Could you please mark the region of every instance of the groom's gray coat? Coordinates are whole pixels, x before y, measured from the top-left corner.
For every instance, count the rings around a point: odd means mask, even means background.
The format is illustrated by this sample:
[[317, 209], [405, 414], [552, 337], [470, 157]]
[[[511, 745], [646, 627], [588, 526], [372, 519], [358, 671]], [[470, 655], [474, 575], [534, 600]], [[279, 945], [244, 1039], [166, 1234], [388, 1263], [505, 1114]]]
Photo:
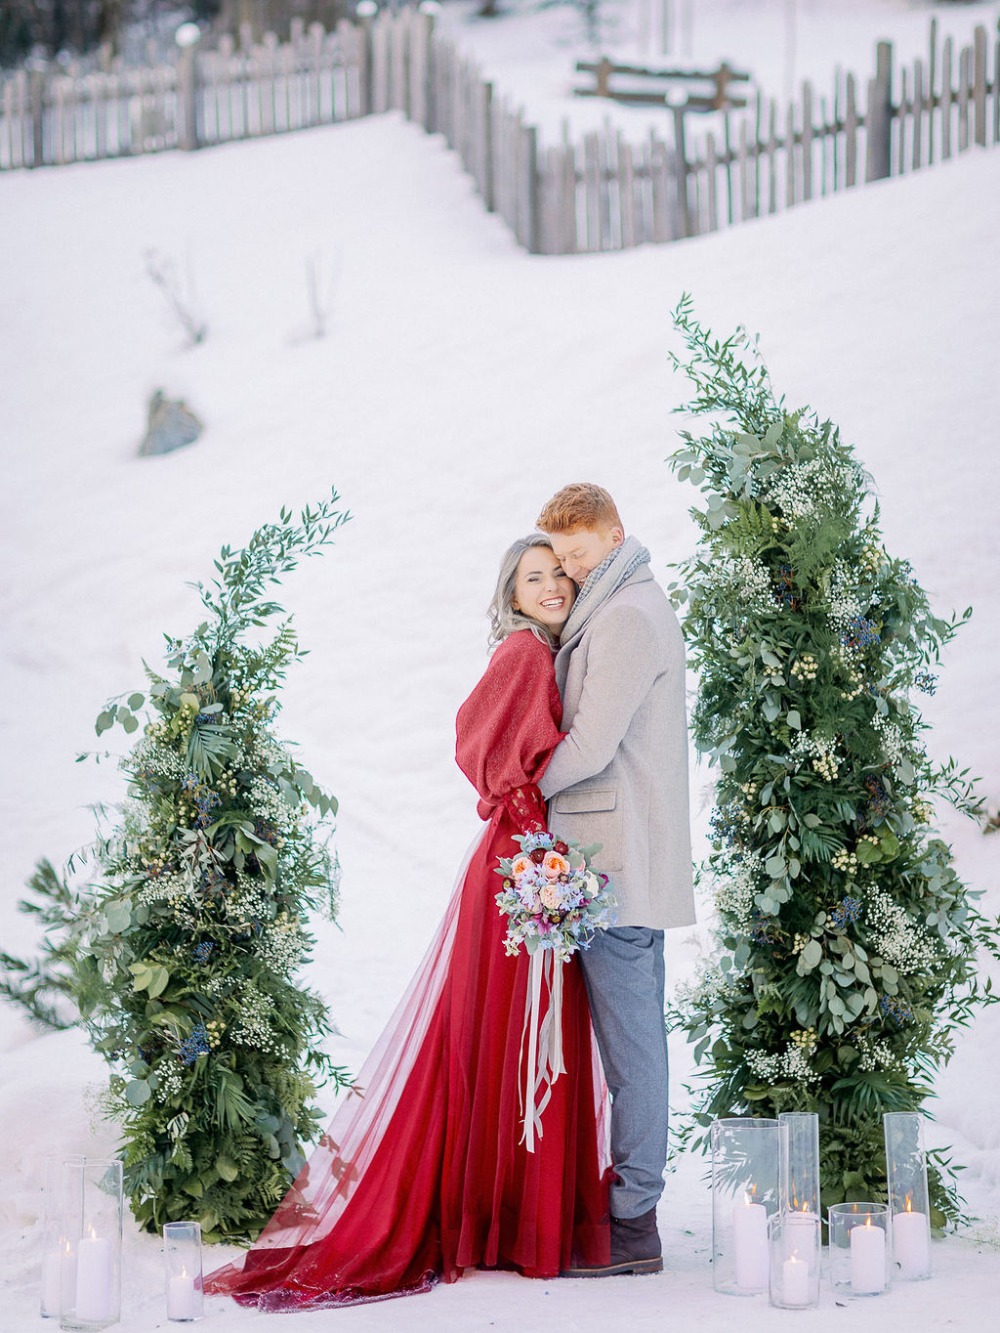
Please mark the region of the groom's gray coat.
[[[550, 803], [550, 826], [556, 834], [584, 844], [601, 842], [594, 864], [612, 877], [618, 902], [618, 925], [660, 929], [688, 925], [695, 921], [690, 839], [684, 643], [677, 618], [647, 564], [642, 564], [619, 588], [602, 597], [599, 583], [581, 624], [575, 614], [565, 626], [571, 637], [560, 647], [555, 669], [563, 703], [562, 729], [569, 733], [556, 749], [539, 785]], [[621, 555], [626, 556], [635, 540], [629, 537]]]

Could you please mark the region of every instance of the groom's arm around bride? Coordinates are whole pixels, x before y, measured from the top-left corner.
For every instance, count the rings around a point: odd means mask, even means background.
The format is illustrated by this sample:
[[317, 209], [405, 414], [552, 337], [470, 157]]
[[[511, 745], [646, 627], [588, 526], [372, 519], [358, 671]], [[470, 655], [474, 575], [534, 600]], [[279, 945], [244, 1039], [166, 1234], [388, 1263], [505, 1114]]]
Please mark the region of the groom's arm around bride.
[[602, 843], [595, 863], [612, 877], [618, 904], [618, 926], [597, 936], [589, 950], [581, 955], [599, 1047], [612, 1100], [611, 1151], [617, 1181], [611, 1190], [612, 1264], [600, 1270], [572, 1268], [571, 1275], [659, 1271], [662, 1265], [654, 1211], [662, 1190], [667, 1143], [667, 1056], [664, 1017], [663, 929], [694, 922], [688, 799], [683, 639], [675, 614], [649, 568], [650, 555], [634, 536], [627, 539], [612, 497], [600, 487], [582, 484], [563, 488], [544, 508], [537, 525], [551, 537], [553, 552], [581, 590], [562, 634], [555, 670], [563, 703], [562, 727], [568, 734], [556, 749], [540, 785], [550, 804], [550, 824], [560, 835], [584, 843]]

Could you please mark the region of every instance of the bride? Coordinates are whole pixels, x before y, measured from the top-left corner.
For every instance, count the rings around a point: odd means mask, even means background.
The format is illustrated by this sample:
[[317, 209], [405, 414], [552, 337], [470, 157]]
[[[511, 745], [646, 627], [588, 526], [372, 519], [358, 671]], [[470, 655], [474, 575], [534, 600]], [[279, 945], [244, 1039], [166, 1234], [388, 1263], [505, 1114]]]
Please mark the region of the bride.
[[553, 1277], [573, 1263], [606, 1264], [610, 1255], [604, 1085], [597, 1061], [581, 970], [577, 958], [563, 965], [562, 1038], [566, 1073], [552, 1081], [539, 1136], [525, 1135], [522, 1055], [529, 959], [504, 953], [505, 924], [495, 905], [497, 859], [520, 852], [512, 836], [546, 828], [546, 809], [536, 785], [560, 737], [561, 706], [553, 669], [553, 650], [574, 601], [575, 587], [558, 564], [546, 537], [536, 534], [515, 543], [504, 556], [491, 609], [491, 641], [497, 645], [482, 678], [457, 714], [457, 762], [479, 792], [478, 812], [488, 824], [469, 855], [434, 941], [405, 995], [315, 1151], [249, 1253], [208, 1277], [204, 1289], [264, 1310], [317, 1309], [428, 1290], [435, 1281], [455, 1282], [470, 1267], [514, 1270], [528, 1277]]

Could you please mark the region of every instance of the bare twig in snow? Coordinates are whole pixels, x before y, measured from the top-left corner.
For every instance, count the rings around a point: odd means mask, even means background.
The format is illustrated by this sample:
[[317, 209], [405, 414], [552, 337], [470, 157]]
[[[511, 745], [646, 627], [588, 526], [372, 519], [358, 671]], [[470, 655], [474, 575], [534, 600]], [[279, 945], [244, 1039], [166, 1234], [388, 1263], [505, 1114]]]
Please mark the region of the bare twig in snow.
[[[333, 304], [333, 296], [339, 269], [339, 259], [335, 252], [331, 261], [325, 263], [323, 252], [313, 251], [305, 257], [306, 281], [311, 333], [315, 338], [325, 337]], [[328, 273], [324, 277], [324, 269], [328, 269]]]
[[182, 328], [190, 345], [197, 346], [207, 338], [208, 327], [197, 308], [193, 279], [189, 262], [186, 281], [180, 280], [175, 262], [171, 257], [163, 255], [155, 249], [150, 249], [145, 252], [146, 272], [152, 281], [162, 292], [172, 312]]

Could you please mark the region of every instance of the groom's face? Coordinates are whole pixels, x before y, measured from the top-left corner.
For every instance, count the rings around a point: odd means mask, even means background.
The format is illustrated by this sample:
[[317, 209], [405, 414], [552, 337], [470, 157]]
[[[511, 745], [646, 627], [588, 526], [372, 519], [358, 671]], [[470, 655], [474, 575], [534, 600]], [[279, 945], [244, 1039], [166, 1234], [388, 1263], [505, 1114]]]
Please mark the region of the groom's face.
[[624, 532], [619, 526], [593, 529], [578, 528], [570, 532], [549, 534], [553, 551], [564, 571], [581, 587], [591, 572], [616, 548], [624, 542]]

